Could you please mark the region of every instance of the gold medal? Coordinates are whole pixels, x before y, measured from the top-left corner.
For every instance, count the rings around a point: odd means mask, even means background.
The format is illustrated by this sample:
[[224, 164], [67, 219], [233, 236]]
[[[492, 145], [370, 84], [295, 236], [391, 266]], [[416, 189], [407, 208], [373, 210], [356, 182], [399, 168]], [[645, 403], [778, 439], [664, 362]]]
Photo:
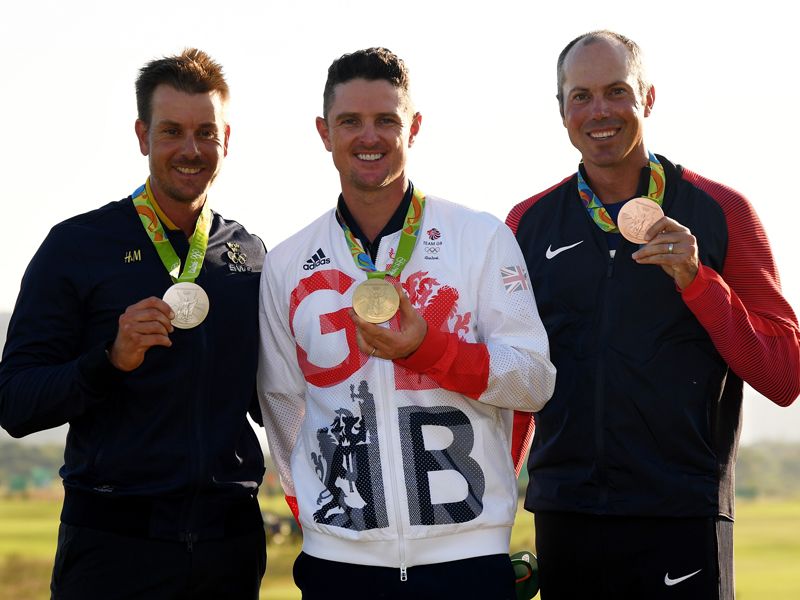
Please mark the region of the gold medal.
[[630, 241], [637, 244], [645, 244], [649, 241], [644, 237], [649, 228], [656, 222], [664, 216], [662, 209], [655, 201], [647, 197], [640, 197], [629, 200], [620, 210], [617, 220], [617, 226], [621, 234]]
[[171, 323], [176, 327], [182, 329], [191, 329], [203, 322], [209, 311], [209, 299], [205, 291], [197, 284], [190, 282], [179, 282], [168, 288], [164, 295], [163, 299], [172, 309], [175, 315]]
[[371, 278], [359, 284], [354, 292], [352, 302], [354, 310], [359, 317], [371, 323], [384, 323], [393, 317], [399, 308], [400, 299], [397, 291], [393, 285], [384, 279], [376, 278]]

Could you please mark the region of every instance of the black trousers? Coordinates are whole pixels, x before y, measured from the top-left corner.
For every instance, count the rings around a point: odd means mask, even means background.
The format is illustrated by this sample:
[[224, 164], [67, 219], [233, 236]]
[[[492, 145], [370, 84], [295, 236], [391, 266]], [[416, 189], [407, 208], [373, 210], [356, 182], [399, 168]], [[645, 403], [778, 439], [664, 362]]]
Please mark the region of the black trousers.
[[411, 567], [407, 571], [407, 581], [400, 581], [400, 569], [351, 564], [325, 560], [301, 552], [294, 565], [294, 581], [301, 591], [303, 600], [332, 600], [336, 599], [365, 600], [515, 600], [515, 577], [509, 555], [491, 555], [456, 561]]
[[536, 547], [542, 600], [625, 600], [733, 600], [733, 573], [732, 522], [715, 518], [656, 518], [614, 517], [548, 512], [535, 513]]
[[61, 523], [59, 530], [57, 550], [51, 585], [51, 600], [180, 600], [220, 600], [258, 600], [261, 580], [266, 567], [266, 542], [263, 528], [256, 528], [250, 533], [222, 539], [192, 542], [191, 548], [187, 543], [134, 537]]

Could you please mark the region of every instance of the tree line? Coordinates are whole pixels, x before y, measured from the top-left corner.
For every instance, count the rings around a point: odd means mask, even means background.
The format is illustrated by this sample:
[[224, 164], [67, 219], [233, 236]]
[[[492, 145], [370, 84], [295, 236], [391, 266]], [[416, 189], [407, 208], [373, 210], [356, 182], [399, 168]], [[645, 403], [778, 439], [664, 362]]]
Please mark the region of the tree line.
[[[773, 497], [800, 497], [800, 443], [772, 442], [762, 442], [740, 448], [735, 477], [737, 497], [744, 498]], [[58, 477], [58, 471], [63, 463], [63, 444], [28, 445], [12, 440], [0, 441], [0, 490], [10, 493], [56, 484]], [[281, 494], [274, 466], [266, 455], [267, 470], [264, 489], [266, 493]], [[527, 474], [523, 472], [519, 480], [520, 491], [524, 490], [527, 483]]]

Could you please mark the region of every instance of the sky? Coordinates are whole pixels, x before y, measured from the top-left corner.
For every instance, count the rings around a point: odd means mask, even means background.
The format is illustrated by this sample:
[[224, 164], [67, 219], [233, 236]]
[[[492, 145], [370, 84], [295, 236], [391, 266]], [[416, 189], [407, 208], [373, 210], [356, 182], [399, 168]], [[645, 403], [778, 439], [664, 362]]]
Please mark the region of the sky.
[[[139, 68], [148, 61], [194, 45], [205, 50], [224, 66], [232, 93], [230, 153], [210, 196], [212, 207], [261, 236], [269, 249], [333, 205], [340, 188], [337, 173], [315, 130], [314, 120], [321, 112], [322, 92], [328, 65], [341, 54], [370, 46], [386, 46], [403, 58], [411, 71], [413, 99], [424, 118], [406, 172], [425, 191], [504, 218], [514, 205], [575, 172], [579, 158], [561, 123], [555, 98], [555, 63], [560, 50], [575, 36], [594, 29], [613, 28], [640, 43], [657, 98], [644, 138], [650, 150], [742, 192], [753, 204], [768, 232], [787, 300], [800, 311], [800, 278], [792, 214], [791, 161], [799, 137], [796, 26], [776, 0], [754, 2], [677, 0], [666, 3], [575, 1], [571, 2], [410, 0], [398, 3], [353, 1], [142, 1], [131, 3], [79, 0], [36, 0], [5, 5], [0, 23], [0, 49], [5, 57], [0, 85], [4, 137], [0, 153], [5, 192], [1, 203], [5, 224], [0, 240], [0, 312], [12, 311], [23, 270], [52, 225], [68, 217], [129, 195], [147, 177], [147, 165], [134, 136], [134, 82]], [[750, 390], [746, 396], [743, 441], [800, 439], [800, 408], [779, 409]]]

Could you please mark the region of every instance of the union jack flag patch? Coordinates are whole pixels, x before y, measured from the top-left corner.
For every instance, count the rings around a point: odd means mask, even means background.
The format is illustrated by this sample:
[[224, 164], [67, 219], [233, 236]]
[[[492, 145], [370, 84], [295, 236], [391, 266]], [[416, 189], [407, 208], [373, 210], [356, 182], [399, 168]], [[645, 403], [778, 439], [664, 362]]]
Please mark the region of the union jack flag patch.
[[509, 266], [500, 268], [502, 280], [507, 293], [516, 292], [522, 290], [529, 290], [529, 286], [527, 278], [526, 271], [521, 266]]

